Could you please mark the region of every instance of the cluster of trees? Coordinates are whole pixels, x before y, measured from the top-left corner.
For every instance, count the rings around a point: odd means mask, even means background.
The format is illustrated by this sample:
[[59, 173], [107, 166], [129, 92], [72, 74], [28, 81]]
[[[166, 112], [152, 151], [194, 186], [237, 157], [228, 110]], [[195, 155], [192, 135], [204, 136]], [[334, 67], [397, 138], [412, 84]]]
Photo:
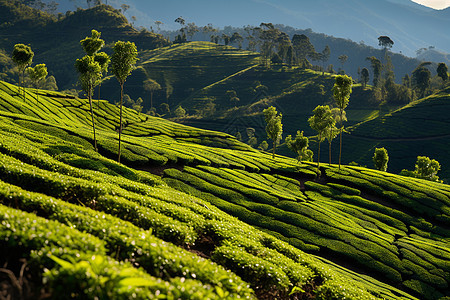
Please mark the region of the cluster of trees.
[[[441, 167], [438, 161], [425, 156], [418, 156], [415, 165], [415, 169], [412, 171], [404, 169], [400, 172], [400, 175], [428, 180], [438, 182], [442, 182], [437, 175], [437, 174]], [[376, 148], [373, 157], [374, 167], [378, 170], [383, 171], [387, 171], [387, 167], [389, 159], [388, 152], [385, 148]]]
[[[291, 66], [295, 65], [299, 65], [303, 67], [312, 67], [308, 59], [322, 63], [322, 70], [325, 70], [325, 64], [329, 59], [331, 51], [327, 45], [321, 52], [317, 52], [307, 36], [303, 34], [300, 35], [296, 34], [291, 38], [285, 33], [276, 27], [271, 23], [262, 23], [256, 27], [248, 25], [244, 27], [245, 35], [243, 36], [237, 31], [231, 34], [222, 33], [218, 34], [219, 30], [215, 28], [210, 24], [200, 27], [193, 23], [187, 23], [183, 17], [180, 17], [175, 20], [181, 27], [178, 35], [174, 38], [174, 43], [183, 43], [188, 41], [188, 39], [192, 39], [195, 34], [200, 32], [210, 37], [210, 41], [216, 43], [222, 42], [226, 45], [235, 45], [241, 50], [244, 41], [246, 40], [248, 45], [247, 49], [251, 51], [260, 51], [262, 58], [262, 63], [267, 65], [271, 63], [285, 63]], [[342, 55], [338, 58], [343, 66], [349, 56]]]
[[124, 99], [123, 88], [127, 78], [135, 67], [137, 60], [137, 49], [134, 43], [130, 42], [117, 41], [113, 47], [113, 53], [110, 58], [106, 53], [98, 51], [105, 45], [104, 40], [100, 39], [101, 33], [92, 29], [91, 36], [79, 41], [86, 54], [83, 58], [76, 60], [75, 67], [79, 75], [79, 80], [83, 89], [87, 94], [89, 100], [92, 123], [94, 143], [94, 149], [98, 152], [96, 136], [94, 113], [92, 102], [92, 94], [95, 87], [100, 84], [103, 76], [107, 73], [109, 64], [111, 64], [111, 70], [118, 81], [121, 93], [120, 100], [119, 129], [118, 163], [120, 162], [121, 152], [122, 116], [123, 97]]
[[[350, 96], [352, 92], [352, 86], [353, 82], [352, 78], [346, 75], [337, 75], [333, 90], [333, 96], [336, 106], [335, 108], [331, 108], [327, 105], [318, 105], [313, 111], [313, 115], [308, 120], [310, 127], [318, 133], [317, 137], [318, 145], [318, 169], [320, 166], [320, 148], [321, 142], [327, 139], [329, 144], [329, 164], [331, 164], [331, 147], [332, 141], [339, 134], [340, 138], [339, 157], [339, 168], [341, 167], [342, 145], [342, 136], [344, 128], [343, 122], [347, 120], [345, 110], [349, 103]], [[337, 122], [339, 124], [339, 128], [335, 127]]]
[[[348, 105], [350, 96], [352, 92], [352, 86], [353, 82], [352, 78], [346, 75], [337, 75], [333, 90], [333, 96], [337, 107], [331, 108], [327, 105], [319, 105], [313, 110], [313, 114], [308, 120], [310, 127], [318, 133], [317, 137], [318, 145], [318, 152], [317, 167], [320, 168], [320, 148], [323, 141], [327, 138], [329, 145], [329, 163], [331, 166], [331, 145], [333, 139], [340, 135], [339, 162], [339, 169], [341, 166], [342, 142], [342, 136], [344, 128], [343, 122], [346, 121], [345, 109]], [[277, 112], [275, 107], [272, 106], [263, 110], [266, 126], [267, 137], [272, 140], [273, 147], [272, 150], [272, 157], [275, 158], [275, 150], [281, 141], [283, 129], [282, 128], [282, 114]], [[309, 144], [309, 139], [303, 135], [303, 131], [298, 131], [294, 139], [290, 134], [286, 137], [285, 142], [288, 148], [296, 154], [298, 160], [312, 161], [313, 157], [313, 152], [308, 148]], [[335, 126], [338, 124], [339, 128]]]
[[[411, 76], [407, 74], [402, 78], [402, 84], [396, 84], [391, 59], [389, 51], [395, 43], [388, 36], [379, 36], [378, 41], [383, 50], [384, 58], [379, 59], [373, 56], [367, 57], [366, 60], [370, 62], [373, 76], [373, 100], [380, 103], [405, 104], [414, 100], [418, 97], [425, 97], [430, 91], [432, 80], [432, 74], [430, 68], [433, 64], [430, 62], [424, 62], [418, 65], [416, 69], [412, 72]], [[436, 70], [437, 76], [441, 78], [443, 84], [446, 84], [448, 79], [448, 69], [445, 63], [439, 63]], [[364, 68], [358, 72], [363, 86], [365, 89], [369, 81], [369, 70]]]
[[21, 87], [23, 92], [23, 96], [24, 102], [26, 98], [25, 95], [25, 72], [27, 72], [36, 90], [36, 99], [38, 103], [38, 95], [37, 90], [39, 87], [40, 82], [46, 78], [48, 74], [47, 68], [45, 64], [38, 64], [33, 67], [31, 67], [34, 55], [34, 53], [30, 46], [22, 44], [16, 44], [13, 49], [11, 56], [13, 62], [16, 64], [19, 71], [19, 87]]

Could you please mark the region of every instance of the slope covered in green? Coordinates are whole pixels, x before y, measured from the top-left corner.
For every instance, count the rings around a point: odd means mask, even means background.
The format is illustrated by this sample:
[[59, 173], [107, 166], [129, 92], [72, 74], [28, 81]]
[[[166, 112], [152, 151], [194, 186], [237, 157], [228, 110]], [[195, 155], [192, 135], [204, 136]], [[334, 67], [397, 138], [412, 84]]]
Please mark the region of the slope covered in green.
[[384, 116], [356, 125], [350, 131], [350, 135], [346, 137], [345, 152], [349, 153], [349, 149], [353, 149], [351, 156], [345, 156], [346, 161], [356, 161], [362, 164], [372, 165], [371, 156], [375, 147], [385, 147], [389, 153], [389, 170], [398, 174], [404, 167], [413, 171], [417, 156], [428, 156], [440, 162], [443, 170], [437, 175], [448, 182], [450, 178], [450, 159], [448, 155], [448, 150], [450, 146], [450, 125], [448, 114], [450, 107], [450, 89], [448, 88], [435, 94], [411, 103], [404, 107]]
[[[446, 185], [432, 184], [362, 168], [346, 167], [340, 171], [334, 166], [323, 168], [319, 178], [314, 165], [298, 164], [296, 160], [255, 151], [228, 134], [197, 129], [144, 115], [125, 109], [125, 126], [123, 140], [124, 166], [114, 162], [117, 150], [117, 107], [101, 101], [95, 111], [100, 154], [93, 151], [87, 101], [53, 92], [39, 91], [39, 99], [28, 89], [24, 101], [16, 86], [0, 82], [0, 228], [0, 263], [24, 282], [21, 289], [8, 280], [11, 293], [39, 293], [44, 277], [46, 290], [55, 298], [70, 294], [74, 297], [153, 298], [163, 296], [190, 299], [222, 298], [299, 299], [369, 299], [373, 298], [398, 299], [434, 299], [448, 295], [449, 264], [450, 190]], [[24, 260], [27, 264], [20, 276]]]

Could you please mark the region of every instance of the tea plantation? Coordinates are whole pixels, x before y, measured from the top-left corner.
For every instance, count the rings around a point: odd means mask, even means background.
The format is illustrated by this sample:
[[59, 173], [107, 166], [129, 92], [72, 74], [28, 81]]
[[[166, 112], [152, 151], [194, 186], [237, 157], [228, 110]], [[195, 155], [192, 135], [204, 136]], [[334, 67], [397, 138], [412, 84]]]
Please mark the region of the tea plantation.
[[414, 164], [418, 155], [425, 156], [438, 160], [442, 166], [442, 170], [438, 176], [446, 182], [450, 180], [450, 169], [446, 167], [450, 165], [448, 150], [450, 146], [450, 128], [448, 114], [450, 107], [450, 89], [446, 88], [437, 93], [411, 103], [386, 115], [382, 115], [374, 119], [363, 122], [351, 128], [347, 139], [345, 161], [355, 161], [363, 165], [372, 165], [371, 161], [373, 152], [375, 147], [384, 147], [388, 150], [390, 158], [389, 170], [394, 173], [398, 173], [403, 169], [414, 169]]
[[94, 152], [88, 101], [62, 94], [40, 90], [38, 100], [33, 90], [25, 89], [26, 96], [15, 86], [0, 81], [0, 292], [13, 298], [92, 299], [358, 299], [436, 299], [449, 297], [450, 259], [450, 187], [363, 168], [324, 166], [319, 173], [314, 165], [298, 163], [293, 159], [256, 151], [227, 134], [193, 128], [125, 109], [125, 125], [122, 140], [122, 164], [116, 163], [118, 140], [118, 108], [104, 100], [94, 103], [99, 152]]

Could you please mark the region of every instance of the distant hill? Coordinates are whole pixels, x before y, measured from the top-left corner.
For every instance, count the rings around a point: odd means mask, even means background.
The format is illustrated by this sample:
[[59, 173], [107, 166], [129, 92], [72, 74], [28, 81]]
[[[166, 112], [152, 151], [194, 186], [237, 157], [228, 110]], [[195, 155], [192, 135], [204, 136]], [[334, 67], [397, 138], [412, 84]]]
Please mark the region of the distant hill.
[[0, 10], [8, 12], [7, 14], [2, 14], [3, 22], [0, 27], [0, 49], [5, 49], [8, 53], [12, 51], [14, 44], [20, 43], [29, 44], [35, 53], [34, 62], [45, 63], [48, 67], [50, 74], [55, 76], [60, 89], [72, 89], [77, 82], [77, 75], [73, 66], [76, 59], [85, 55], [78, 41], [90, 35], [92, 29], [96, 29], [102, 33], [102, 37], [107, 45], [104, 50], [111, 52], [112, 43], [118, 40], [133, 40], [139, 49], [152, 49], [169, 44], [162, 36], [146, 31], [139, 31], [133, 28], [119, 11], [110, 6], [105, 5], [97, 6], [89, 10], [80, 9], [62, 16], [59, 20], [52, 16], [22, 4], [15, 0], [0, 0]]
[[450, 63], [450, 54], [440, 51], [433, 49], [427, 49], [423, 51], [417, 56], [418, 61], [419, 60], [424, 61], [428, 61], [437, 63], [441, 63], [442, 62], [447, 64], [448, 66]]
[[137, 25], [151, 26], [155, 28], [154, 21], [163, 21], [165, 29], [176, 29], [180, 27], [173, 22], [177, 17], [182, 16], [189, 22], [194, 22], [201, 26], [211, 23], [218, 28], [227, 26], [240, 27], [250, 24], [256, 26], [263, 22], [269, 22], [304, 29], [310, 28], [314, 31], [359, 42], [363, 41], [368, 45], [376, 47], [378, 43], [377, 38], [381, 35], [389, 35], [395, 42], [393, 50], [414, 57], [417, 49], [432, 45], [441, 50], [449, 52], [450, 46], [450, 39], [446, 30], [449, 26], [448, 10], [438, 11], [430, 9], [409, 0], [381, 0], [377, 1], [355, 0], [281, 1], [273, 1], [232, 0], [225, 3], [216, 2], [211, 6], [211, 1], [203, 0], [192, 2], [178, 0], [155, 3], [145, 1], [129, 0], [125, 2], [131, 6], [126, 13], [128, 17], [137, 16]]

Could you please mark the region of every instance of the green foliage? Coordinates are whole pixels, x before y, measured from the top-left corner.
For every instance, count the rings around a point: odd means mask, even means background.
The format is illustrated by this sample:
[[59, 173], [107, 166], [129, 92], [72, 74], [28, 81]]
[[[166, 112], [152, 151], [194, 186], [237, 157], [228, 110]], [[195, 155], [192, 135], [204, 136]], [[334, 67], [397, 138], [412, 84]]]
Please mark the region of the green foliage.
[[24, 75], [26, 67], [31, 65], [33, 57], [34, 57], [34, 53], [31, 49], [31, 47], [23, 44], [15, 44], [11, 55], [12, 60], [17, 66], [19, 71], [22, 75], [22, 82], [20, 79], [20, 74], [19, 77], [19, 85], [22, 87], [23, 91], [23, 98], [25, 101], [25, 89], [24, 91], [25, 80]]
[[121, 89], [120, 98], [119, 134], [118, 153], [118, 162], [120, 162], [121, 153], [121, 149], [122, 123], [122, 113], [123, 91], [123, 87], [125, 82], [127, 78], [135, 68], [135, 65], [138, 59], [137, 56], [137, 50], [136, 45], [132, 42], [127, 42], [119, 41], [114, 44], [113, 50], [114, 52], [111, 58], [111, 66], [112, 72], [118, 81]]
[[275, 150], [281, 139], [282, 138], [283, 126], [281, 122], [282, 118], [282, 113], [278, 114], [278, 113], [275, 107], [272, 106], [263, 110], [264, 117], [266, 124], [266, 129], [267, 137], [273, 141], [273, 151], [272, 158], [275, 158]]
[[386, 149], [384, 148], [375, 148], [375, 153], [374, 151], [373, 159], [374, 165], [377, 170], [383, 171], [387, 171], [387, 166], [389, 159], [388, 153]]
[[[27, 70], [28, 74], [30, 78], [33, 82], [36, 89], [37, 91], [38, 86], [41, 80], [44, 80], [48, 74], [47, 68], [45, 64], [39, 64], [34, 67], [28, 67]], [[38, 101], [38, 96], [37, 92], [36, 90], [36, 97], [37, 103]]]
[[446, 64], [444, 63], [439, 63], [437, 69], [437, 74], [445, 83], [448, 79], [448, 68]]
[[80, 43], [82, 47], [88, 56], [93, 56], [104, 46], [105, 42], [100, 37], [101, 35], [102, 34], [94, 29], [91, 32], [91, 37], [87, 37], [84, 39], [80, 41]]
[[288, 148], [292, 151], [297, 154], [297, 158], [298, 162], [302, 161], [303, 160], [308, 161], [312, 161], [312, 151], [308, 150], [309, 140], [307, 137], [303, 136], [303, 131], [297, 131], [294, 141], [291, 136], [292, 135], [288, 135], [285, 140], [285, 142]]
[[175, 109], [174, 113], [175, 117], [180, 118], [181, 118], [185, 117], [186, 113], [186, 110], [184, 109], [180, 106], [179, 106]]
[[430, 86], [431, 80], [431, 72], [425, 67], [427, 63], [423, 63], [420, 65], [413, 71], [412, 76], [412, 81], [415, 87], [421, 92], [421, 96], [424, 97], [426, 93]]
[[28, 65], [31, 65], [33, 57], [34, 57], [34, 53], [31, 49], [31, 47], [23, 44], [16, 44], [12, 52], [12, 56], [11, 56], [14, 63], [18, 66], [19, 70], [19, 71], [23, 72]]
[[367, 68], [363, 68], [361, 71], [361, 76], [364, 88], [365, 88], [367, 84], [369, 81], [369, 72]]
[[321, 142], [325, 139], [327, 131], [335, 126], [335, 119], [333, 115], [329, 106], [327, 105], [323, 106], [319, 105], [313, 111], [313, 115], [308, 120], [310, 127], [318, 133], [318, 138], [317, 136], [318, 144], [318, 162], [317, 166], [319, 169], [320, 161], [320, 146]]
[[[370, 61], [373, 72], [373, 84], [375, 87], [378, 86], [379, 82], [380, 82], [380, 78], [382, 70], [382, 64], [380, 60], [373, 56], [369, 57], [367, 57], [366, 60]], [[367, 77], [368, 79], [368, 76]]]
[[418, 156], [416, 162], [414, 171], [402, 170], [401, 175], [405, 176], [418, 178], [427, 180], [432, 181], [440, 182], [439, 177], [436, 175], [441, 168], [439, 162], [434, 159], [430, 159], [429, 157], [423, 156]]
[[93, 57], [87, 55], [82, 58], [76, 60], [75, 65], [76, 70], [79, 74], [79, 79], [83, 90], [87, 92], [90, 98], [92, 94], [92, 89], [99, 84], [101, 77], [101, 67], [99, 63], [95, 61]]
[[111, 57], [111, 70], [114, 75], [121, 85], [125, 82], [127, 78], [135, 67], [135, 65], [138, 59], [137, 56], [137, 50], [136, 45], [132, 42], [127, 42], [119, 41], [114, 44], [113, 49], [114, 53]]
[[335, 77], [337, 78], [332, 90], [333, 92], [333, 97], [339, 110], [340, 135], [340, 140], [339, 163], [339, 169], [341, 165], [342, 145], [342, 136], [344, 127], [343, 126], [344, 116], [343, 118], [344, 113], [344, 109], [348, 106], [350, 96], [352, 92], [352, 86], [353, 82], [352, 78], [346, 75], [339, 75]]
[[258, 150], [259, 149], [263, 151], [266, 151], [267, 150], [269, 146], [267, 142], [268, 141], [264, 141], [258, 146]]

